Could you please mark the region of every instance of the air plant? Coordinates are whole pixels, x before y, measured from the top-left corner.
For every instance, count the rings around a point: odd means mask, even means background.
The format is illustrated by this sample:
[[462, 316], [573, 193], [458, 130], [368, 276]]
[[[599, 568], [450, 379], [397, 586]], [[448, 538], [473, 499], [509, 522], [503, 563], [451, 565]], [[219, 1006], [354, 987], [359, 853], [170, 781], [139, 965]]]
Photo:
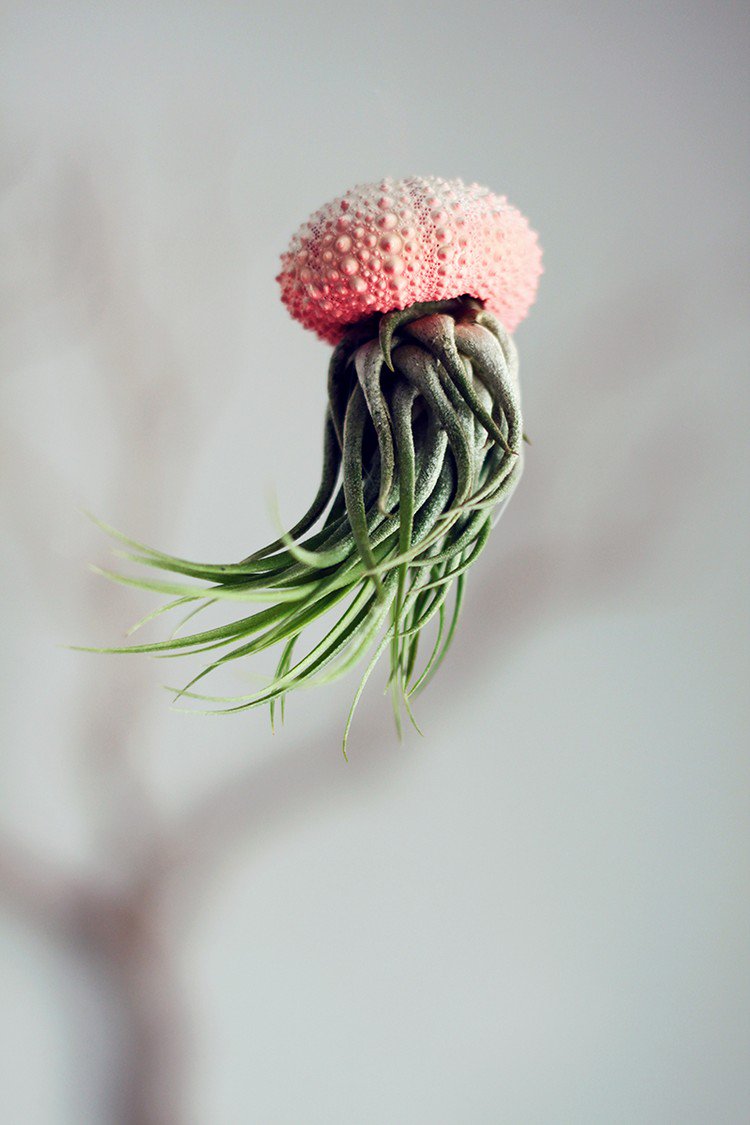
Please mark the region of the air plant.
[[[491, 529], [519, 480], [522, 468], [522, 429], [516, 348], [510, 335], [532, 305], [541, 269], [541, 252], [525, 218], [503, 198], [476, 184], [414, 177], [358, 186], [314, 213], [293, 237], [279, 275], [282, 299], [293, 316], [335, 347], [329, 364], [321, 481], [310, 508], [291, 529], [238, 563], [206, 565], [158, 552], [104, 527], [127, 546], [126, 558], [181, 579], [159, 580], [102, 572], [117, 581], [172, 597], [146, 619], [188, 606], [190, 619], [209, 605], [264, 604], [217, 627], [183, 633], [186, 618], [167, 640], [95, 651], [161, 654], [207, 654], [208, 664], [177, 695], [205, 703], [224, 714], [268, 704], [273, 715], [292, 689], [334, 680], [370, 656], [344, 730], [344, 750], [354, 708], [379, 657], [389, 651], [389, 682], [398, 728], [402, 707], [414, 722], [410, 700], [435, 674], [454, 635], [468, 571], [484, 550]], [[267, 686], [246, 696], [206, 696], [195, 689], [212, 670], [280, 645], [276, 674]], [[321, 618], [330, 622], [321, 639], [299, 652], [308, 627]], [[435, 621], [430, 652], [420, 659], [420, 641], [429, 623]]]

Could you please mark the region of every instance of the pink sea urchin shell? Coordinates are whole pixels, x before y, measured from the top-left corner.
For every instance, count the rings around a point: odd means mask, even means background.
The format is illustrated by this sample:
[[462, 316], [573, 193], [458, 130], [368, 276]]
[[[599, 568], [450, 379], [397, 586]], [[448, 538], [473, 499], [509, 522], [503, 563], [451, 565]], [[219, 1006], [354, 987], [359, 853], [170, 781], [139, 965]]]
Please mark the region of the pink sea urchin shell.
[[432, 177], [413, 177], [357, 186], [318, 210], [296, 233], [283, 257], [279, 279], [283, 300], [292, 315], [326, 341], [336, 344], [349, 326], [375, 314], [406, 308], [417, 302], [436, 301], [469, 294], [481, 300], [511, 332], [526, 315], [535, 297], [541, 268], [541, 248], [525, 217], [505, 200], [479, 185]]

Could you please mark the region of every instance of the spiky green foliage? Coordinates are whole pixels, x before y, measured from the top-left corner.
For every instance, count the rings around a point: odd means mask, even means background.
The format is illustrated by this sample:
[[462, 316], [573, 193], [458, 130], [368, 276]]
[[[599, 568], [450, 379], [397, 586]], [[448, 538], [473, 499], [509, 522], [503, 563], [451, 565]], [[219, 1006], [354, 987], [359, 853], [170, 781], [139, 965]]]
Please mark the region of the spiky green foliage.
[[[346, 724], [344, 751], [354, 709], [372, 669], [387, 649], [390, 654], [390, 687], [398, 725], [402, 706], [412, 722], [411, 698], [431, 681], [455, 633], [466, 573], [485, 547], [493, 520], [520, 477], [522, 434], [515, 347], [501, 325], [474, 300], [465, 298], [394, 312], [355, 329], [336, 347], [330, 364], [322, 479], [311, 508], [288, 533], [238, 563], [223, 565], [196, 563], [156, 551], [105, 528], [126, 547], [118, 553], [140, 565], [178, 576], [180, 581], [104, 573], [112, 580], [173, 597], [136, 627], [166, 611], [189, 608], [188, 620], [211, 604], [262, 603], [266, 606], [216, 627], [186, 634], [176, 630], [168, 640], [92, 651], [160, 655], [209, 654], [205, 668], [177, 693], [178, 699], [210, 703], [218, 713], [234, 713], [267, 703], [272, 718], [291, 690], [336, 679], [371, 654]], [[275, 646], [282, 646], [275, 677], [263, 690], [237, 697], [207, 696], [195, 689], [210, 672]], [[330, 623], [322, 638], [297, 657], [294, 652], [309, 626], [327, 614]], [[431, 653], [419, 667], [419, 640], [432, 620], [438, 619]]]

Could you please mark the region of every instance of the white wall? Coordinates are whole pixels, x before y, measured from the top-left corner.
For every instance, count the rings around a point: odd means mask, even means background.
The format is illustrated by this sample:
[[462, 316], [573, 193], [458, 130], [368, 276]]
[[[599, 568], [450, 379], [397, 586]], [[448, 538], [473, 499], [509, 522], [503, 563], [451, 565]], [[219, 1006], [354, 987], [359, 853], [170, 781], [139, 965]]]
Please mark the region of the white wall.
[[[747, 433], [747, 16], [741, 5], [603, 3], [342, 5], [7, 3], [0, 28], [0, 429], [3, 596], [0, 889], [2, 978], [0, 1078], [5, 1120], [33, 1125], [120, 1121], [376, 1125], [742, 1122], [748, 1115]], [[286, 728], [271, 738], [265, 713], [205, 722], [171, 712], [160, 684], [174, 681], [174, 664], [71, 654], [67, 642], [112, 643], [152, 602], [88, 574], [85, 561], [109, 564], [106, 540], [75, 512], [79, 506], [166, 550], [217, 561], [242, 557], [270, 532], [269, 489], [292, 517], [317, 470], [327, 349], [290, 321], [277, 296], [278, 255], [305, 215], [356, 182], [412, 172], [476, 179], [509, 196], [540, 231], [546, 267], [536, 308], [518, 333], [529, 449], [524, 480], [470, 582], [464, 620], [451, 656], [418, 710], [428, 737], [395, 742], [388, 705], [374, 684], [359, 710], [346, 767], [338, 741], [355, 680], [291, 700]]]

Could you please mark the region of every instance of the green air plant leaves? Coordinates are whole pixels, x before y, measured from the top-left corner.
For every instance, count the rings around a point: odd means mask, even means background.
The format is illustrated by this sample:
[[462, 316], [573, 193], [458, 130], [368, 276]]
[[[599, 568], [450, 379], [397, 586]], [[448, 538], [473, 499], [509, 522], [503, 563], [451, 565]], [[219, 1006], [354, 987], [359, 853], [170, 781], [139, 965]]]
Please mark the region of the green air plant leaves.
[[[309, 510], [289, 531], [238, 563], [221, 565], [193, 562], [150, 549], [101, 524], [121, 545], [119, 556], [174, 577], [167, 580], [99, 571], [115, 581], [172, 597], [134, 627], [174, 609], [188, 610], [167, 640], [91, 651], [118, 653], [149, 653], [161, 657], [210, 652], [210, 662], [177, 694], [177, 698], [211, 704], [210, 713], [233, 713], [262, 705], [270, 706], [272, 723], [291, 690], [336, 679], [371, 654], [344, 731], [344, 752], [354, 709], [370, 673], [386, 650], [390, 655], [389, 686], [398, 725], [402, 706], [416, 727], [410, 701], [433, 677], [454, 637], [467, 573], [485, 546], [494, 521], [521, 474], [522, 433], [515, 345], [499, 322], [476, 301], [468, 298], [412, 307], [357, 326], [334, 350], [330, 366], [321, 482]], [[265, 688], [242, 697], [208, 696], [191, 690], [211, 672], [277, 645], [282, 647], [275, 674]], [[187, 623], [206, 607], [236, 602], [266, 605], [213, 628], [186, 632]], [[313, 646], [299, 655], [305, 631], [321, 618], [329, 625]], [[419, 668], [419, 640], [432, 621], [435, 640], [423, 666]]]

